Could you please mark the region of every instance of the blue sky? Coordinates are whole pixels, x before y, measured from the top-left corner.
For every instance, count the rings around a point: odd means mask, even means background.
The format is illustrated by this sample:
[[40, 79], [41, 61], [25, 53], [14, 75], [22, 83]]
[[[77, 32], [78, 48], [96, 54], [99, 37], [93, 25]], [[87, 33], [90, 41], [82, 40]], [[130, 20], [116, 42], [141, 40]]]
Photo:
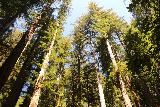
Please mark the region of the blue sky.
[[128, 7], [129, 1], [130, 0], [72, 0], [72, 4], [69, 16], [68, 17], [64, 26], [65, 28], [63, 34], [66, 35], [70, 34], [73, 30], [73, 25], [78, 18], [84, 14], [87, 13], [87, 9], [88, 5], [90, 2], [94, 2], [98, 4], [98, 6], [103, 7], [105, 9], [110, 9], [112, 8], [114, 12], [115, 12], [121, 17], [129, 23], [130, 23], [132, 17], [131, 13], [129, 13], [126, 7], [127, 5]]

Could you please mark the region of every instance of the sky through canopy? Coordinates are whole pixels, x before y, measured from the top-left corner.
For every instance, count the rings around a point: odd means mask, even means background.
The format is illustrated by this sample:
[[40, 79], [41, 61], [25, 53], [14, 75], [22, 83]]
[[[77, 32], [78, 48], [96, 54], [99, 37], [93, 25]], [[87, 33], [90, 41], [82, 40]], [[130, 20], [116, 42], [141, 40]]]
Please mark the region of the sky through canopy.
[[98, 6], [105, 8], [103, 9], [113, 9], [114, 13], [115, 12], [126, 21], [129, 23], [130, 23], [132, 17], [131, 13], [129, 13], [126, 7], [128, 6], [129, 2], [129, 0], [72, 0], [72, 4], [69, 16], [68, 17], [64, 26], [65, 28], [63, 34], [66, 35], [70, 34], [73, 29], [73, 26], [76, 20], [78, 20], [78, 18], [87, 12], [87, 8], [89, 3], [91, 2], [95, 2], [99, 5]]

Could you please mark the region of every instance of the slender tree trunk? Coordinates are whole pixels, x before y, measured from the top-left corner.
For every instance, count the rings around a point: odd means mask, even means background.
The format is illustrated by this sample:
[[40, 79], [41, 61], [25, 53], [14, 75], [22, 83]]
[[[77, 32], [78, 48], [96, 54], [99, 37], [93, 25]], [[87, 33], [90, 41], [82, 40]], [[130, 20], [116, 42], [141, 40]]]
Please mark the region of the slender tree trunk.
[[23, 52], [26, 48], [30, 42], [33, 36], [33, 34], [41, 18], [41, 15], [38, 15], [36, 18], [35, 22], [32, 24], [29, 30], [25, 32], [21, 39], [17, 44], [9, 56], [2, 65], [0, 69], [0, 90], [1, 90], [8, 78], [14, 66]]
[[75, 74], [72, 70], [72, 91], [71, 96], [72, 94], [71, 99], [71, 107], [74, 107], [75, 105], [75, 94], [76, 96], [75, 92], [75, 88], [74, 90], [75, 84], [74, 78]]
[[117, 77], [118, 75], [118, 80], [119, 80], [122, 93], [122, 94], [125, 104], [126, 107], [132, 107], [132, 106], [131, 102], [127, 93], [127, 91], [125, 87], [125, 85], [120, 74], [118, 70], [118, 67], [114, 56], [112, 51], [111, 46], [108, 41], [108, 38], [106, 42], [107, 42], [107, 44], [109, 53], [113, 64], [116, 72], [117, 75], [118, 73]]
[[140, 102], [140, 98], [139, 97], [136, 93], [134, 89], [131, 85], [131, 81], [127, 75], [126, 77], [127, 82], [129, 89], [130, 87], [130, 91], [134, 97], [135, 106], [138, 107], [142, 106], [141, 105]]
[[77, 105], [81, 106], [81, 80], [80, 82], [81, 76], [81, 70], [80, 66], [81, 68], [80, 63], [81, 63], [80, 60], [80, 55], [78, 55], [78, 60], [77, 58], [78, 62], [78, 102], [79, 104]]
[[98, 71], [96, 72], [97, 76], [97, 79], [99, 92], [100, 99], [101, 105], [101, 107], [106, 107], [104, 95], [103, 90], [103, 88], [100, 80]]
[[58, 101], [56, 102], [58, 102], [56, 107], [61, 107], [60, 102], [61, 98], [62, 97], [58, 96]]
[[[93, 50], [93, 56], [95, 61], [95, 65], [97, 78], [98, 87], [99, 95], [100, 99], [101, 107], [106, 107], [105, 100], [104, 96], [103, 89], [100, 78], [99, 74], [99, 70], [98, 66], [99, 68], [98, 63], [97, 65], [98, 62], [96, 58], [95, 50]], [[92, 41], [91, 40], [91, 45], [93, 45]], [[97, 63], [96, 63], [96, 62], [97, 62]]]
[[31, 101], [29, 107], [37, 107], [38, 105], [39, 98], [41, 94], [41, 89], [42, 87], [41, 86], [44, 79], [44, 75], [48, 66], [49, 58], [49, 57], [51, 54], [53, 47], [55, 39], [57, 32], [58, 31], [56, 31], [50, 46], [49, 49], [49, 51], [46, 55], [42, 64], [41, 70], [36, 82], [35, 87], [32, 98], [31, 97]]
[[[89, 73], [85, 74], [86, 75], [87, 75], [87, 89], [87, 93], [89, 93], [89, 84], [88, 86], [89, 80], [89, 76], [88, 78], [89, 74], [88, 76], [87, 74]], [[87, 96], [88, 102], [88, 107], [90, 106], [90, 102], [89, 95]]]

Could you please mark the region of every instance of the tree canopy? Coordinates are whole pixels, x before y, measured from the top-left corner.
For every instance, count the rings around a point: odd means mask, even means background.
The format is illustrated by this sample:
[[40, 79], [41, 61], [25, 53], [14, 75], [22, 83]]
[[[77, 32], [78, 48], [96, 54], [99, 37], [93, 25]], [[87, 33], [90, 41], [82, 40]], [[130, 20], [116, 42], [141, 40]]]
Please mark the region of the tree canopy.
[[[63, 35], [64, 29], [64, 24], [70, 12], [71, 0], [1, 0], [0, 3], [0, 107], [72, 107], [151, 107], [160, 107], [160, 35], [159, 37], [160, 31], [160, 13], [159, 0], [145, 1], [147, 0], [131, 0], [127, 9], [133, 16], [131, 23], [127, 23], [124, 19], [120, 17], [111, 9], [106, 10], [95, 3], [91, 1], [88, 5], [88, 12], [84, 14], [75, 22], [73, 31], [68, 35]], [[20, 22], [19, 18], [23, 19], [23, 27], [20, 29], [15, 26], [15, 22]]]

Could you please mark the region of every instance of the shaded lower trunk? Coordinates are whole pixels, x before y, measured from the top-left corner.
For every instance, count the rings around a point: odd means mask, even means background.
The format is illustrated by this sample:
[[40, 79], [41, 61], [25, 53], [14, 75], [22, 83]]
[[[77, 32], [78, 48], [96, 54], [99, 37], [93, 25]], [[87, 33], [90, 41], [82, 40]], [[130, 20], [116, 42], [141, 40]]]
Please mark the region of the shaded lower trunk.
[[126, 77], [126, 81], [131, 93], [132, 93], [132, 94], [134, 98], [134, 102], [136, 106], [137, 107], [141, 107], [140, 100], [139, 96], [138, 95], [135, 91], [133, 86], [131, 86], [131, 81], [127, 75]]
[[29, 33], [26, 32], [16, 46], [8, 57], [2, 65], [2, 67], [0, 69], [0, 91], [1, 89], [4, 85], [8, 78], [12, 70], [18, 59], [21, 54], [21, 53], [25, 47], [27, 42], [26, 40], [27, 38], [27, 34]]
[[76, 93], [74, 88], [75, 86], [74, 76], [75, 76], [74, 72], [72, 70], [72, 87], [71, 100], [71, 106], [74, 107], [76, 105], [75, 102], [75, 98], [76, 94], [74, 93]]
[[78, 56], [78, 102], [79, 104], [77, 105], [81, 106], [81, 80], [80, 82], [81, 76], [81, 70], [80, 66], [81, 68], [80, 63], [80, 56]]
[[30, 59], [32, 58], [30, 54], [31, 53], [32, 53], [40, 38], [40, 36], [38, 36], [38, 37], [31, 49], [27, 56], [27, 58], [23, 64], [23, 65], [18, 75], [16, 80], [13, 85], [11, 89], [11, 93], [10, 91], [9, 95], [4, 103], [5, 104], [1, 104], [5, 107], [9, 107], [9, 106], [13, 107], [12, 106], [14, 107], [16, 104], [16, 103], [18, 100], [24, 84], [25, 84], [26, 80], [28, 79], [29, 75], [30, 72], [26, 72], [26, 70], [25, 70], [27, 65], [30, 63]]
[[8, 78], [13, 68], [18, 60], [22, 53], [26, 48], [30, 42], [33, 36], [33, 34], [39, 21], [40, 17], [38, 16], [35, 21], [31, 26], [29, 30], [25, 32], [21, 39], [17, 44], [15, 48], [13, 50], [9, 56], [2, 65], [2, 67], [0, 69], [0, 91], [1, 89], [4, 85]]

